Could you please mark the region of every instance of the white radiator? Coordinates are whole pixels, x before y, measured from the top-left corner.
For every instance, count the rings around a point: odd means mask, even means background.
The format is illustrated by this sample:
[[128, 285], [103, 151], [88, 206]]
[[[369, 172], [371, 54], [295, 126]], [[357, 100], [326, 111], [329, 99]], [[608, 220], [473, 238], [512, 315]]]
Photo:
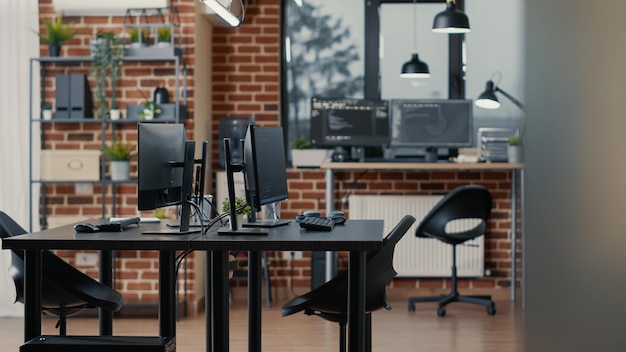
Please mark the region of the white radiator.
[[[349, 219], [384, 219], [385, 236], [392, 229], [403, 216], [408, 214], [416, 217], [416, 222], [397, 245], [394, 254], [394, 267], [400, 277], [449, 277], [451, 273], [452, 259], [452, 246], [435, 239], [415, 237], [415, 230], [423, 218], [443, 196], [395, 196], [351, 195], [349, 199]], [[459, 277], [479, 277], [484, 275], [484, 235], [457, 246], [457, 273]], [[475, 225], [477, 220], [468, 219], [450, 222], [447, 226], [447, 232], [457, 232], [465, 230]]]

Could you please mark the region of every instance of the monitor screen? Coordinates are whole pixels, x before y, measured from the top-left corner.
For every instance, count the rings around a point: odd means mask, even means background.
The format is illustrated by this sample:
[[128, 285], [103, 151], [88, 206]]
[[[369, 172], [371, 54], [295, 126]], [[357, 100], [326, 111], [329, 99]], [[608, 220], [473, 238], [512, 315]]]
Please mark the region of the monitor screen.
[[244, 174], [246, 190], [248, 197], [248, 203], [258, 211], [262, 205], [284, 200], [288, 198], [284, 135], [282, 127], [267, 127], [261, 128], [250, 125], [245, 137], [244, 150]]
[[353, 99], [326, 99], [313, 97], [311, 101], [311, 141], [313, 145], [320, 146], [378, 146], [387, 145], [389, 141], [388, 101]]
[[472, 104], [471, 100], [391, 100], [391, 109], [390, 128], [391, 132], [390, 147], [472, 147], [473, 125]]
[[174, 166], [171, 162], [182, 162], [185, 154], [186, 132], [183, 124], [138, 123], [138, 210], [151, 210], [163, 207], [180, 204], [182, 195], [183, 175], [183, 168]]

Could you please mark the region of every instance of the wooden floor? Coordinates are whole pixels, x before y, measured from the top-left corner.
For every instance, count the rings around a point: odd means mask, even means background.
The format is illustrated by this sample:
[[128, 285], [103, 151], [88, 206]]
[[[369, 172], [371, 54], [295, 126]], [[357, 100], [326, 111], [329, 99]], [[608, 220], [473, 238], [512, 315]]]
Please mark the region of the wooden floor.
[[[382, 310], [373, 313], [373, 351], [430, 351], [445, 352], [449, 351], [478, 352], [519, 352], [523, 351], [522, 311], [519, 303], [510, 303], [507, 290], [498, 290], [494, 296], [498, 313], [494, 316], [487, 316], [485, 308], [461, 303], [454, 303], [447, 308], [447, 316], [441, 317], [436, 316], [436, 303], [419, 303], [415, 312], [408, 312], [406, 297], [416, 294], [416, 290], [390, 289], [388, 294], [393, 307], [391, 311]], [[263, 350], [280, 352], [338, 351], [338, 326], [317, 317], [311, 317], [300, 314], [281, 318], [280, 307], [289, 297], [285, 293], [269, 308], [264, 307], [262, 336]], [[177, 352], [205, 351], [204, 314], [193, 317], [182, 317], [177, 325]], [[245, 294], [233, 294], [230, 317], [230, 351], [247, 351], [247, 310]], [[0, 339], [3, 351], [18, 351], [23, 339], [23, 318], [0, 318]], [[114, 335], [158, 335], [158, 321], [154, 319], [135, 319], [128, 318], [114, 320]], [[68, 322], [68, 335], [97, 335], [98, 329], [97, 320], [92, 318], [70, 318]], [[47, 318], [43, 319], [43, 334], [56, 334], [55, 320]], [[421, 291], [419, 295], [430, 295], [428, 291]], [[296, 291], [301, 294], [307, 291], [303, 288]]]

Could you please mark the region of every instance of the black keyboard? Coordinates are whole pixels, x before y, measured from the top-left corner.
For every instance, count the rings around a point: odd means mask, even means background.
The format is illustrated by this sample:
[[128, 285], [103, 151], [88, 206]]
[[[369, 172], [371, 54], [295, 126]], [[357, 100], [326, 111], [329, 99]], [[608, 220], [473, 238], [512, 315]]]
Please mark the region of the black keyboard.
[[127, 227], [134, 224], [138, 224], [140, 221], [140, 217], [130, 218], [121, 220], [111, 221], [107, 223], [103, 223], [98, 225], [99, 231], [104, 232], [112, 232], [123, 231]]
[[301, 228], [309, 229], [313, 230], [322, 231], [331, 231], [335, 225], [335, 221], [327, 218], [319, 217], [304, 217], [299, 223]]

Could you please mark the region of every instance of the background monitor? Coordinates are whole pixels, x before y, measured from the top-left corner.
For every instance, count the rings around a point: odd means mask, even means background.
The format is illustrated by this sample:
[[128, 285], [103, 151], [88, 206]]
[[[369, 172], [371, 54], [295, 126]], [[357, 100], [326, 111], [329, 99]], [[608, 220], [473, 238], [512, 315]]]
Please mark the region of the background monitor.
[[[233, 163], [243, 163], [243, 151], [239, 142], [239, 141], [245, 137], [248, 125], [255, 124], [255, 119], [251, 117], [224, 117], [219, 120], [219, 141], [223, 141], [226, 138], [230, 138], [233, 142], [231, 145], [231, 157]], [[218, 160], [220, 167], [225, 168], [225, 160], [223, 143], [218, 143], [219, 149]]]
[[473, 142], [473, 125], [472, 104], [471, 100], [391, 100], [390, 134], [390, 147], [446, 147], [450, 148], [471, 147]]
[[314, 146], [355, 146], [364, 147], [368, 146], [377, 147], [387, 145], [389, 141], [389, 125], [388, 102], [376, 100], [319, 98], [313, 97], [311, 101], [311, 141]]

